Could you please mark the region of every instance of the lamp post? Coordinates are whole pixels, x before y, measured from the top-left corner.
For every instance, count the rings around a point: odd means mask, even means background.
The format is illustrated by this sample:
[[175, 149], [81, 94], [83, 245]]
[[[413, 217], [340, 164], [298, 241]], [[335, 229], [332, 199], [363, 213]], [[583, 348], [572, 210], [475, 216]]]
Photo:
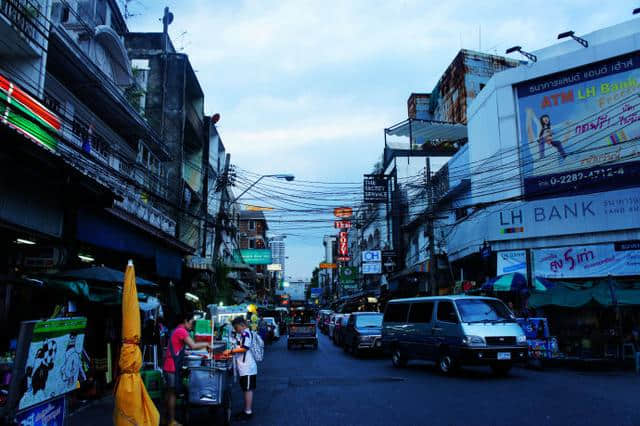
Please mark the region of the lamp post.
[[282, 179], [290, 182], [294, 180], [295, 176], [291, 174], [272, 174], [268, 175], [262, 175], [255, 181], [250, 185], [241, 193], [230, 202], [234, 203], [258, 183], [264, 178], [273, 178]]

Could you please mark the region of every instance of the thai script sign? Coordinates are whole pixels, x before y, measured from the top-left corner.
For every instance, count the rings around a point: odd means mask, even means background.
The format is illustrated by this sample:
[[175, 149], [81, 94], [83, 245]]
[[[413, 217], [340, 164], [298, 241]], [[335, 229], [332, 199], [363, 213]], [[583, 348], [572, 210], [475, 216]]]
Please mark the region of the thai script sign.
[[575, 246], [534, 250], [534, 275], [549, 278], [581, 278], [615, 276], [625, 276], [638, 275], [640, 271], [640, 250], [617, 250], [615, 244], [610, 244]]
[[339, 256], [348, 256], [349, 252], [348, 251], [348, 234], [346, 231], [342, 231], [339, 233], [338, 246], [338, 252]]
[[519, 113], [521, 164], [523, 169], [525, 195], [546, 193], [556, 194], [568, 191], [624, 187], [632, 185], [640, 175], [640, 100], [637, 95], [640, 90], [640, 52], [634, 53], [536, 79], [516, 86]]

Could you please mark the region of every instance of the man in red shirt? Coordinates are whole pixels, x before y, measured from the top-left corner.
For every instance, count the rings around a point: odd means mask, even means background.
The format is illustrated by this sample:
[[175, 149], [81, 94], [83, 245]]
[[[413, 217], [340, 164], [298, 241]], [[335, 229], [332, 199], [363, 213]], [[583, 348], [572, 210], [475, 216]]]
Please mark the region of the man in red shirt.
[[163, 367], [164, 374], [167, 385], [166, 401], [169, 420], [168, 426], [181, 426], [175, 419], [176, 394], [181, 385], [180, 370], [182, 367], [186, 346], [193, 350], [206, 349], [211, 350], [211, 346], [205, 342], [194, 342], [189, 335], [189, 331], [193, 329], [194, 323], [194, 318], [192, 313], [181, 316], [179, 325], [173, 331], [170, 336], [165, 355], [165, 361]]

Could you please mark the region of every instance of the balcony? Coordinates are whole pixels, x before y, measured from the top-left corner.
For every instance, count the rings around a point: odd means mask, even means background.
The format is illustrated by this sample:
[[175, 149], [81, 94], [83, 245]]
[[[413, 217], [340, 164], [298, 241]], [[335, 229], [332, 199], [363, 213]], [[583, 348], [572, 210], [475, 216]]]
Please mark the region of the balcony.
[[48, 29], [47, 20], [45, 15], [47, 7], [45, 1], [25, 0], [0, 0], [0, 52], [15, 55], [19, 52], [26, 56], [39, 56], [46, 48], [46, 41], [48, 37]]
[[115, 206], [135, 216], [156, 228], [161, 230], [167, 234], [175, 237], [176, 231], [176, 221], [170, 218], [170, 217], [151, 205], [149, 201], [145, 199], [138, 189], [132, 186], [127, 186], [126, 194], [121, 201], [115, 201]]

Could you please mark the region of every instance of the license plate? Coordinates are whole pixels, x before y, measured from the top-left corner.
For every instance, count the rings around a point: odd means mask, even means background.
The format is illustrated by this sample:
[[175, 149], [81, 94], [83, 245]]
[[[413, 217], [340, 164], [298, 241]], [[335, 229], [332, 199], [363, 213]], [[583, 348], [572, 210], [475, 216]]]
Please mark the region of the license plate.
[[498, 352], [497, 357], [498, 360], [510, 360], [511, 358], [511, 353], [509, 352]]

